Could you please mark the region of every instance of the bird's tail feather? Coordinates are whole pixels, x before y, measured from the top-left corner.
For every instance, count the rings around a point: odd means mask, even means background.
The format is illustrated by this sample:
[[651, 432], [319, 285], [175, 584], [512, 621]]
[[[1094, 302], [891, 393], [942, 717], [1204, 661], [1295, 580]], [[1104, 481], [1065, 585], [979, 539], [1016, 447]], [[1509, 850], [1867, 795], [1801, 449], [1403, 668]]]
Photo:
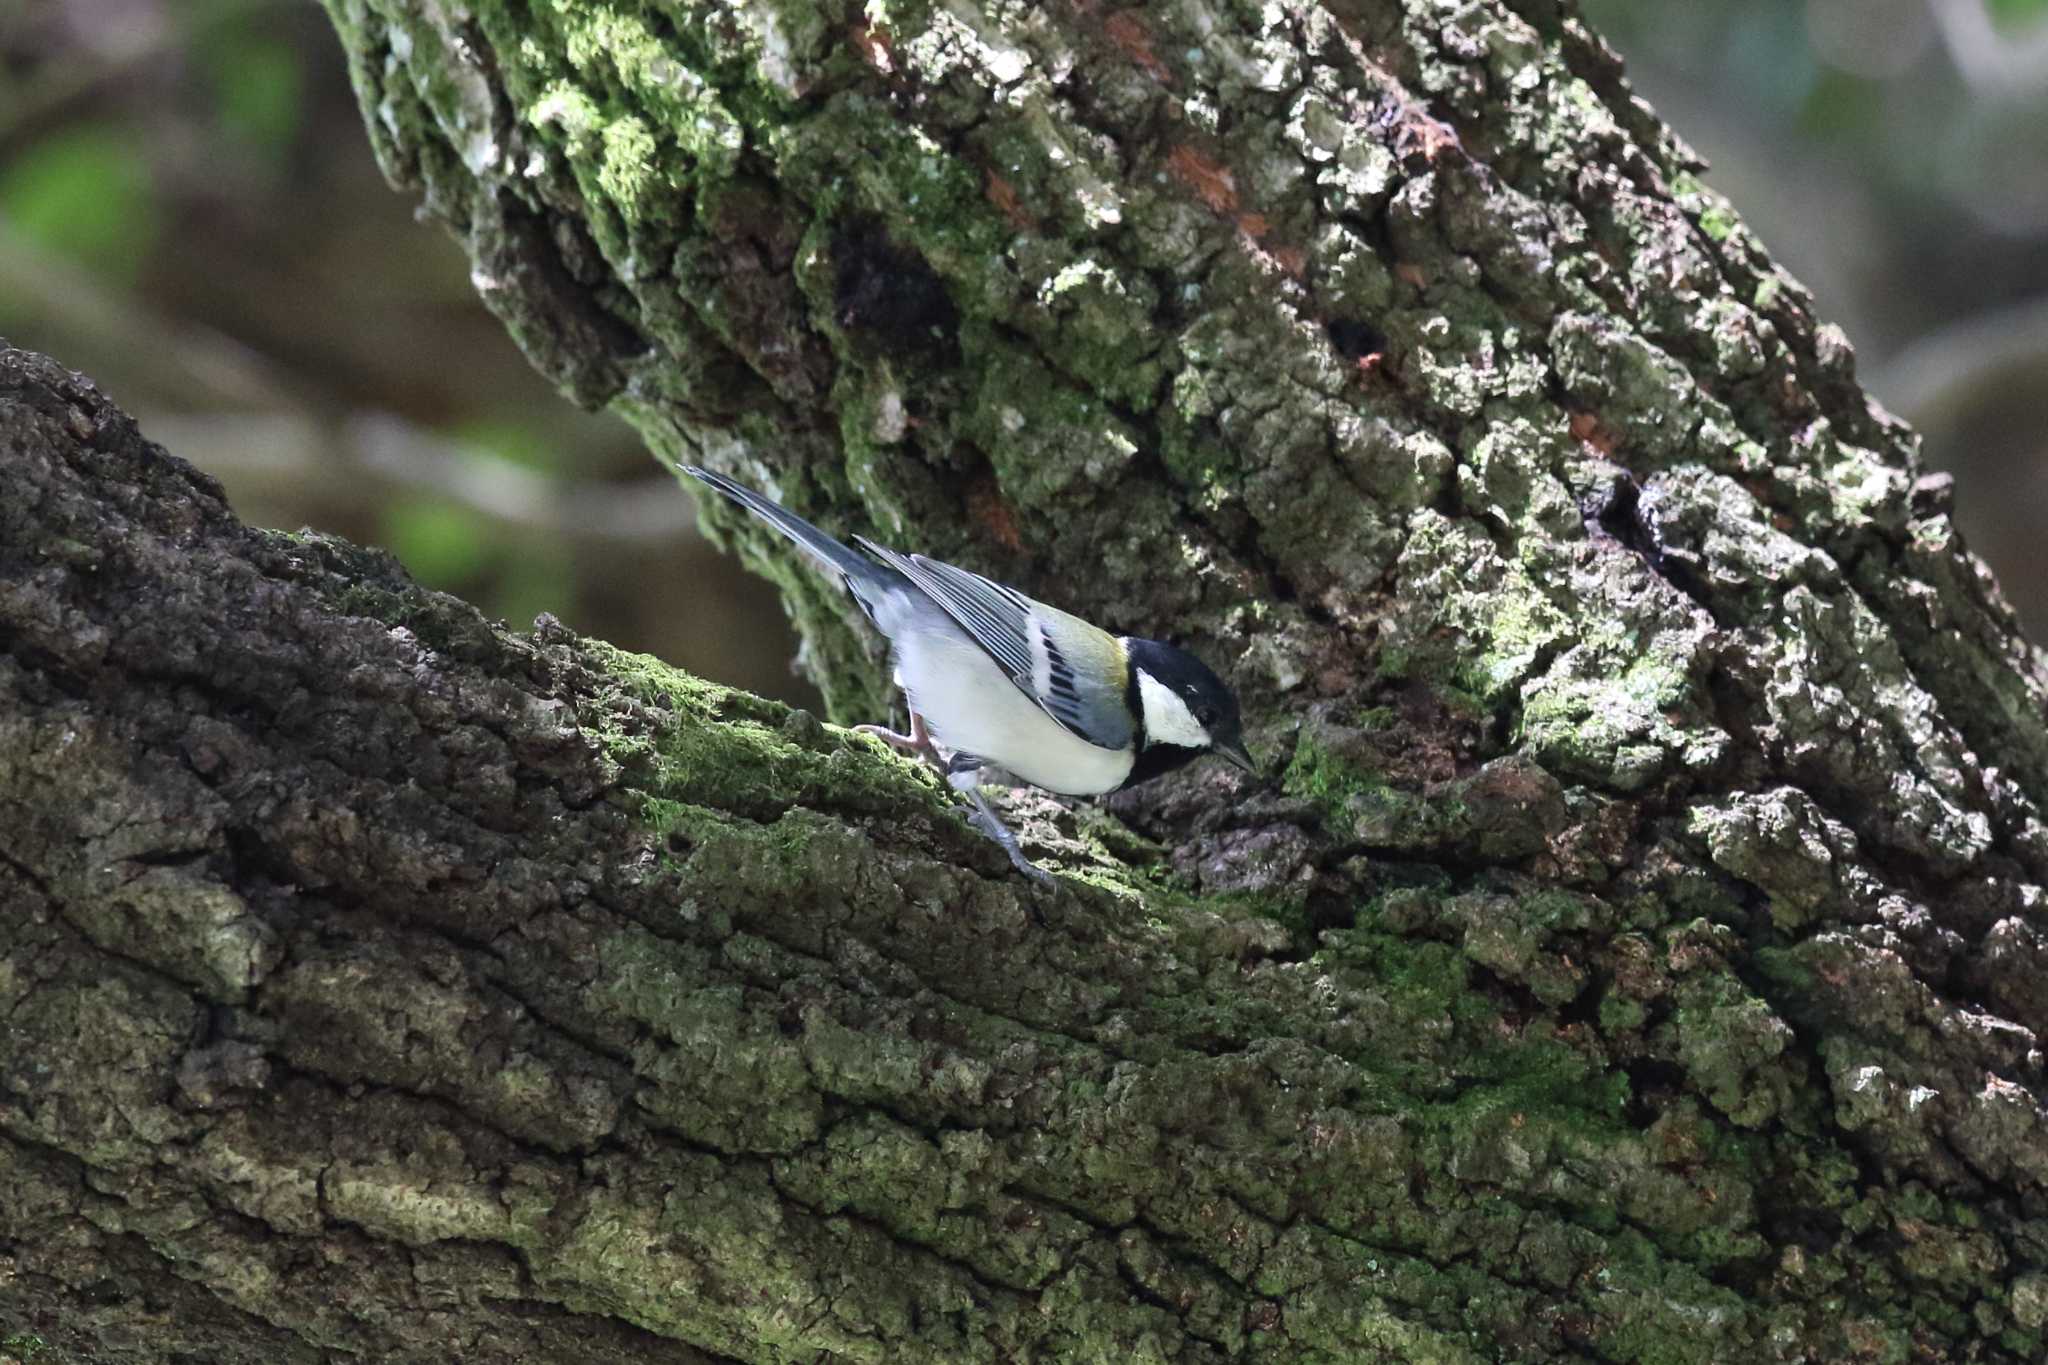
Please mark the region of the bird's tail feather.
[[872, 618], [876, 591], [893, 585], [899, 574], [831, 536], [761, 494], [715, 472], [691, 464], [684, 470], [770, 525], [831, 570], [842, 576], [848, 589]]
[[685, 467], [685, 471], [766, 522], [827, 566], [844, 573], [869, 574], [875, 566], [873, 561], [762, 495], [720, 474], [693, 465]]

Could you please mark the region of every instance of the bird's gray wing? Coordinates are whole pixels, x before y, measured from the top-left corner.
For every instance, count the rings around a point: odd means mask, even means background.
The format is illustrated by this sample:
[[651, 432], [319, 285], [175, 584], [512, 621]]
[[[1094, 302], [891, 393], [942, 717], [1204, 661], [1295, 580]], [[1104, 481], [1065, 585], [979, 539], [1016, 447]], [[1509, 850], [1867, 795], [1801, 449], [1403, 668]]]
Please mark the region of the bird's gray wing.
[[1127, 692], [1130, 668], [1127, 652], [1116, 637], [1069, 613], [1035, 603], [1034, 619], [1043, 666], [1034, 676], [1035, 692], [1042, 706], [1071, 731], [1092, 743], [1109, 748], [1122, 748], [1134, 744], [1136, 733]]
[[945, 611], [1000, 666], [1015, 685], [1065, 728], [1089, 743], [1116, 749], [1132, 742], [1134, 733], [1123, 692], [1128, 668], [1115, 638], [1082, 620], [1038, 602], [1013, 589], [965, 569], [919, 555], [904, 555], [859, 537], [858, 545], [907, 577]]

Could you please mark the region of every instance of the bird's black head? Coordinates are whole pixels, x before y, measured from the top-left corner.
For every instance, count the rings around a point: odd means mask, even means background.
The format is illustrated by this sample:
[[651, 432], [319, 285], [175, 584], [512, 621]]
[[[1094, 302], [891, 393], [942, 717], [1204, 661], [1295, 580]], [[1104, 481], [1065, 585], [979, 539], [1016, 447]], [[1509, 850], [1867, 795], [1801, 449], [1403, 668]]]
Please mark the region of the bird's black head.
[[1243, 744], [1239, 706], [1232, 691], [1211, 669], [1188, 652], [1157, 641], [1131, 638], [1124, 640], [1130, 665], [1127, 700], [1140, 726], [1140, 752], [1130, 783], [1166, 772], [1206, 752], [1213, 752], [1248, 772], [1257, 771]]

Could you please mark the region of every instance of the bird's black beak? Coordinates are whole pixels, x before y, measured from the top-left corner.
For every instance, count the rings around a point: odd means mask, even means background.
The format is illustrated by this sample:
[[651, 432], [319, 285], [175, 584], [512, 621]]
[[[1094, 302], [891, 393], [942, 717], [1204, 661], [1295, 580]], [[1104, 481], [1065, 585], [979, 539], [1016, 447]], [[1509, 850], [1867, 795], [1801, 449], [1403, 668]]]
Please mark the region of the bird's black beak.
[[1256, 765], [1241, 741], [1212, 741], [1212, 751], [1236, 767], [1249, 774], [1256, 776], [1258, 771]]

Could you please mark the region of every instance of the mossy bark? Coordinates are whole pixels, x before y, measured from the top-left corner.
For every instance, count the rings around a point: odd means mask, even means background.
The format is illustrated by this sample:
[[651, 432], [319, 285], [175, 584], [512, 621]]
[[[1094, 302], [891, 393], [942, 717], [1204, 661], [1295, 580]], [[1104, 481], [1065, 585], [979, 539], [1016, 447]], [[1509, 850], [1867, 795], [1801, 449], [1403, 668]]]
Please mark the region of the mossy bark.
[[[12, 361], [0, 565], [1, 1160], [0, 1323], [109, 1356], [509, 1358], [536, 1353], [767, 1360], [2034, 1360], [2048, 1350], [2048, 1138], [2039, 1032], [2048, 1026], [2048, 735], [2042, 668], [1916, 464], [1911, 436], [1856, 388], [1848, 345], [1770, 261], [1568, 6], [1545, 3], [1085, 8], [330, 0], [386, 169], [466, 240], [483, 290], [542, 369], [581, 400], [626, 412], [655, 446], [769, 484], [804, 514], [974, 565], [1116, 627], [1189, 640], [1240, 685], [1267, 780], [1195, 770], [1092, 810], [1020, 805], [1035, 849], [1074, 875], [1050, 898], [1012, 878], [920, 773], [833, 729], [548, 628], [517, 638], [345, 545], [255, 534], [70, 380]], [[835, 716], [871, 719], [887, 702], [871, 649], [832, 596], [748, 527], [734, 531], [782, 577]]]

